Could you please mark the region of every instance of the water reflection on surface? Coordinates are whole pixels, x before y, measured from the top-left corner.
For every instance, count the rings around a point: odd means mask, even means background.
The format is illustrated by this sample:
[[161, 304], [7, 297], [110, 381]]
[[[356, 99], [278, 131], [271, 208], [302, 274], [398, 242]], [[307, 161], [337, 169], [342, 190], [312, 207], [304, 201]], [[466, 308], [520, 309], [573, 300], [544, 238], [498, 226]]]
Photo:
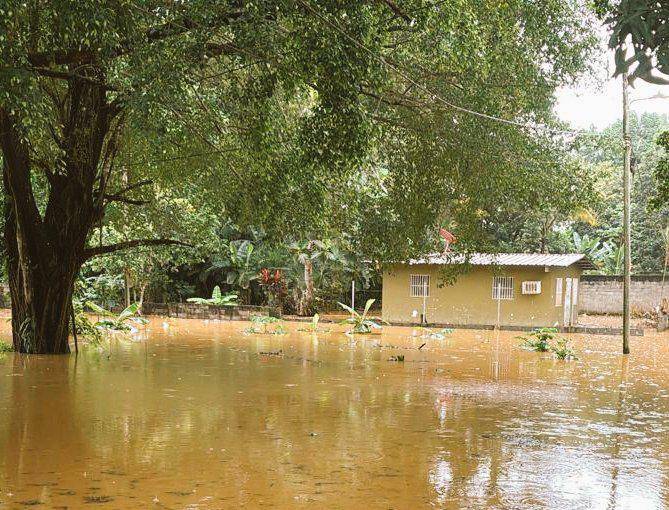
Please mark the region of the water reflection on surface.
[[[581, 509], [663, 508], [668, 505], [669, 409], [669, 335], [651, 335], [633, 340], [630, 359], [622, 358], [618, 338], [573, 336], [580, 360], [567, 363], [518, 349], [513, 333], [457, 331], [445, 340], [425, 340], [412, 336], [411, 328], [387, 328], [382, 335], [351, 340], [338, 331], [319, 335], [297, 332], [278, 337], [241, 335], [246, 324], [153, 318], [145, 333], [146, 342], [116, 342], [102, 352], [88, 348], [77, 357], [6, 356], [0, 363], [0, 508], [32, 506], [78, 508], [87, 503], [106, 508], [381, 508], [566, 508]], [[404, 364], [387, 361], [395, 354], [405, 354]], [[282, 356], [258, 354], [282, 349]]]

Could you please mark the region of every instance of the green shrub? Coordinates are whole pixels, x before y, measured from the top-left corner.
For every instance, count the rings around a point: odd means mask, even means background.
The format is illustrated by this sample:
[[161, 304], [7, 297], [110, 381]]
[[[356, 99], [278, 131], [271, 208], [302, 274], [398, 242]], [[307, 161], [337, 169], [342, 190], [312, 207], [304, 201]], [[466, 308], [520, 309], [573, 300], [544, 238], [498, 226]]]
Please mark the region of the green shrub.
[[4, 340], [0, 340], [0, 353], [5, 353], [14, 351], [13, 350], [13, 345]]

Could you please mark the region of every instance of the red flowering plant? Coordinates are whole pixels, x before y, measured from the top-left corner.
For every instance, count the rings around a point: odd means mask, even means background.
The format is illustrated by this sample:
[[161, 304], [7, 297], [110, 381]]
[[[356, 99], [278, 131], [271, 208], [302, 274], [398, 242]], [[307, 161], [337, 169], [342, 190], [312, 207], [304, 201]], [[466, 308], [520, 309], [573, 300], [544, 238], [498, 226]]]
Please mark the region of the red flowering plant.
[[261, 268], [260, 273], [260, 284], [267, 296], [269, 306], [273, 306], [282, 308], [283, 301], [287, 293], [287, 288], [285, 280], [280, 269]]

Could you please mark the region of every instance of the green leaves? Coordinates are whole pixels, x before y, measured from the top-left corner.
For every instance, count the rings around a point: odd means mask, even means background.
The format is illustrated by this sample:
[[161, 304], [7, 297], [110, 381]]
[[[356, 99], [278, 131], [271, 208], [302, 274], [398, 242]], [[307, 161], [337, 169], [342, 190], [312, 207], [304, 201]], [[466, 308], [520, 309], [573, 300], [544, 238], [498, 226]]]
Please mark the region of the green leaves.
[[369, 299], [366, 303], [362, 315], [349, 306], [339, 302], [338, 305], [347, 311], [351, 313], [351, 317], [341, 321], [341, 324], [349, 324], [353, 326], [346, 334], [366, 334], [370, 333], [375, 329], [381, 329], [381, 323], [387, 323], [381, 317], [369, 317], [368, 313], [375, 300], [376, 299]]
[[238, 296], [237, 294], [231, 293], [223, 295], [219, 286], [215, 286], [213, 290], [211, 298], [188, 298], [187, 301], [193, 303], [205, 305], [220, 306], [237, 306], [238, 304], [237, 300]]
[[[669, 84], [669, 6], [664, 2], [658, 2], [639, 0], [620, 0], [612, 1], [598, 0], [596, 4], [599, 13], [611, 30], [609, 47], [615, 49], [616, 76], [626, 71], [630, 73], [630, 81], [639, 78], [652, 84]], [[660, 72], [654, 74], [654, 70]]]

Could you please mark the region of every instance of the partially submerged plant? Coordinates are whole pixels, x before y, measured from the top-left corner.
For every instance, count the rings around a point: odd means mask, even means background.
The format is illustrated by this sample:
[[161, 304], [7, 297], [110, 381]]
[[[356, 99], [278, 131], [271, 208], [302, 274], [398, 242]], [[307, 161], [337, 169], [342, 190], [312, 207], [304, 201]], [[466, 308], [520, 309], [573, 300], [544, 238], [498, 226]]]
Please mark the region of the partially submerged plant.
[[134, 332], [137, 330], [130, 323], [143, 325], [148, 323], [148, 320], [139, 315], [139, 303], [134, 303], [125, 308], [121, 313], [117, 315], [112, 312], [107, 310], [92, 302], [86, 302], [87, 307], [97, 314], [103, 317], [94, 324], [95, 327], [102, 330], [121, 332]]
[[556, 328], [539, 328], [534, 330], [526, 336], [517, 337], [525, 342], [521, 345], [524, 349], [539, 352], [548, 352], [550, 348], [550, 342], [554, 339], [555, 335], [558, 331]]
[[366, 303], [363, 313], [360, 314], [352, 308], [342, 303], [338, 302], [339, 305], [347, 311], [351, 313], [352, 316], [342, 321], [341, 324], [348, 324], [354, 326], [346, 333], [351, 334], [364, 334], [371, 333], [373, 329], [381, 329], [381, 323], [389, 324], [381, 318], [368, 316], [368, 312], [375, 300], [376, 299], [369, 299]]
[[13, 344], [9, 343], [4, 340], [0, 340], [0, 354], [5, 353], [12, 352], [13, 350]]
[[75, 331], [77, 335], [85, 338], [89, 342], [93, 344], [99, 344], [102, 340], [102, 332], [89, 318], [84, 311], [84, 307], [80, 300], [73, 300], [74, 318], [75, 316]]
[[578, 359], [575, 354], [573, 350], [569, 345], [569, 340], [565, 338], [560, 338], [556, 340], [556, 344], [551, 346], [551, 350], [558, 360], [565, 360]]
[[244, 332], [248, 334], [264, 334], [281, 335], [288, 334], [282, 323], [283, 321], [278, 318], [270, 316], [253, 315], [250, 320], [256, 326], [252, 326], [245, 329]]
[[330, 330], [327, 328], [319, 328], [318, 326], [320, 317], [318, 313], [315, 313], [310, 323], [306, 326], [298, 328], [298, 331], [303, 332], [317, 333], [322, 332], [327, 332]]
[[452, 333], [454, 329], [448, 328], [443, 328], [436, 331], [426, 327], [417, 327], [422, 332], [418, 337], [424, 339], [439, 340], [443, 340], [447, 335]]
[[557, 359], [564, 360], [577, 359], [575, 353], [569, 345], [569, 340], [563, 337], [555, 337], [558, 332], [557, 328], [540, 328], [532, 331], [528, 336], [517, 337], [525, 341], [521, 346], [526, 349], [538, 352], [551, 352], [555, 355]]
[[211, 298], [202, 298], [196, 297], [187, 299], [188, 302], [205, 305], [220, 306], [237, 306], [238, 304], [237, 300], [238, 296], [237, 294], [231, 293], [223, 295], [219, 286], [215, 286], [213, 290]]
[[403, 355], [392, 355], [388, 360], [388, 361], [397, 362], [404, 362], [405, 360], [405, 356]]

